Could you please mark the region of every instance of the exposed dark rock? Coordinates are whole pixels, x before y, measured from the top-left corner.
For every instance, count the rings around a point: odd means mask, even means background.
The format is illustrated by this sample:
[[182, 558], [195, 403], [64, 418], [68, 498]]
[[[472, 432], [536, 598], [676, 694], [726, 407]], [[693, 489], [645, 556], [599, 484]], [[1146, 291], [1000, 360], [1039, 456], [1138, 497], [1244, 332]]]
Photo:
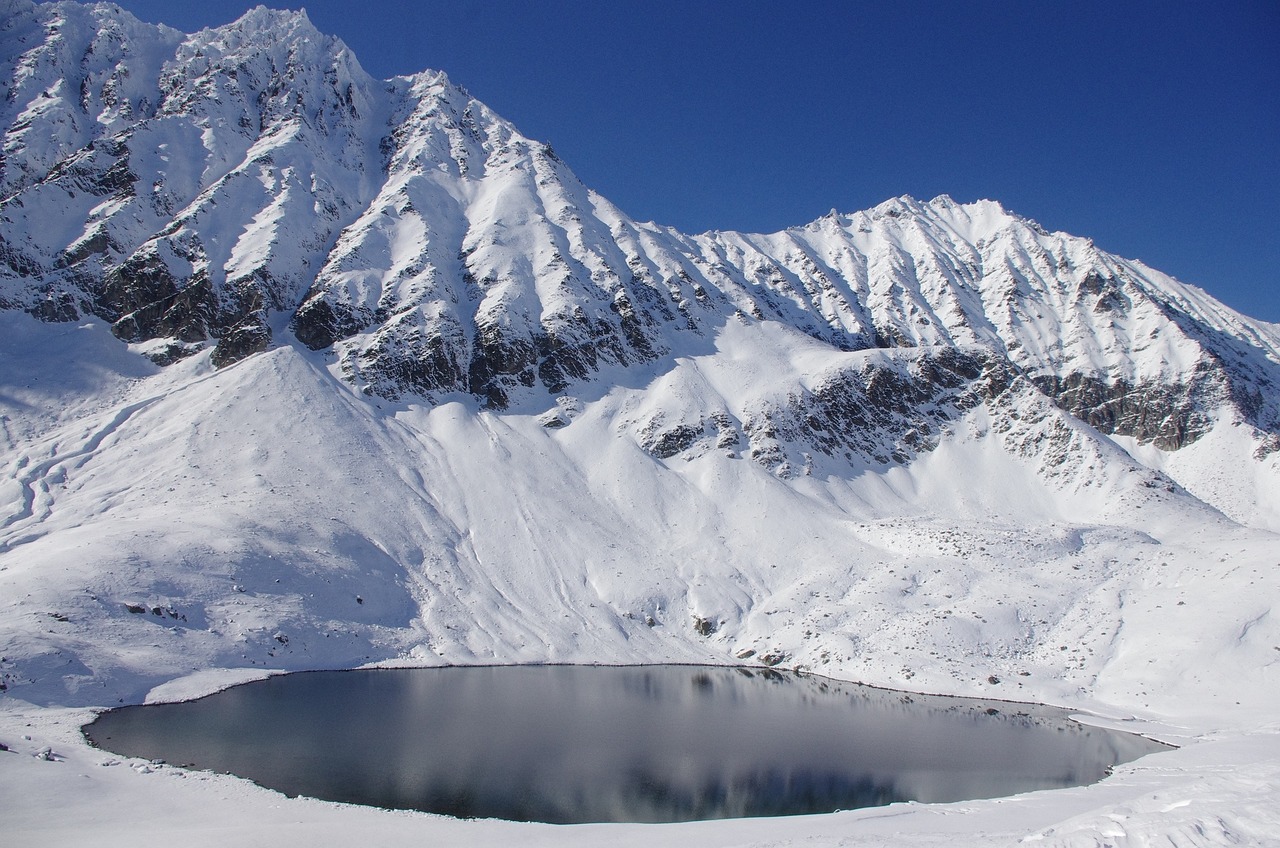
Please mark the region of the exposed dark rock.
[[716, 447], [723, 449], [735, 448], [741, 443], [742, 437], [733, 419], [726, 412], [717, 412], [710, 415], [710, 420], [716, 428], [717, 432]]
[[350, 308], [340, 304], [336, 305], [323, 296], [311, 294], [296, 312], [291, 325], [294, 334], [304, 345], [313, 350], [323, 349], [362, 330], [368, 323], [367, 319], [354, 313]]
[[967, 353], [946, 348], [922, 352], [908, 361], [868, 361], [863, 367], [834, 373], [807, 392], [790, 396], [785, 405], [761, 407], [742, 424], [750, 443], [750, 458], [783, 477], [797, 474], [805, 466], [804, 449], [813, 449], [826, 456], [886, 464], [905, 462], [936, 447], [942, 425], [984, 401], [995, 399], [1009, 389], [1017, 374], [1005, 360], [986, 352]]
[[1131, 305], [1129, 299], [1123, 294], [1121, 282], [1114, 277], [1105, 277], [1096, 270], [1090, 270], [1077, 287], [1077, 296], [1092, 296], [1097, 298], [1093, 308], [1094, 313], [1112, 312], [1123, 313]]
[[51, 323], [62, 323], [76, 321], [80, 317], [76, 307], [74, 296], [67, 292], [50, 292], [30, 310], [31, 314], [43, 321]]
[[146, 354], [147, 358], [156, 364], [162, 366], [167, 366], [200, 352], [204, 347], [199, 344], [186, 344], [175, 342], [167, 345], [160, 349], [152, 351]]
[[549, 429], [557, 429], [565, 427], [569, 422], [563, 417], [559, 410], [552, 410], [539, 416], [538, 420], [542, 427]]
[[176, 279], [162, 259], [155, 252], [132, 256], [108, 273], [95, 304], [98, 312], [113, 321], [113, 332], [125, 341], [137, 341], [160, 337], [173, 337], [186, 342], [196, 342], [209, 338], [209, 329], [217, 313], [217, 305], [211, 284], [206, 276], [199, 274], [185, 281]]
[[271, 341], [271, 330], [260, 320], [251, 319], [237, 325], [226, 331], [219, 339], [211, 355], [211, 360], [215, 367], [221, 368], [239, 361], [255, 353], [265, 350]]
[[0, 262], [4, 263], [14, 274], [21, 278], [34, 278], [40, 275], [42, 268], [39, 262], [23, 253], [18, 247], [10, 243], [0, 233]]
[[69, 248], [55, 263], [55, 267], [68, 267], [82, 263], [91, 256], [102, 254], [115, 247], [104, 230], [99, 229], [92, 235]]
[[459, 363], [465, 355], [467, 343], [458, 326], [441, 322], [434, 328], [411, 327], [402, 329], [395, 323], [390, 324], [387, 332], [379, 332], [372, 343], [359, 354], [355, 365], [362, 377], [369, 381], [373, 394], [393, 399], [405, 391], [429, 397], [433, 391], [465, 391], [466, 372]]
[[1262, 439], [1254, 453], [1254, 458], [1260, 461], [1264, 460], [1269, 456], [1274, 453], [1280, 452], [1280, 435], [1272, 433], [1267, 435]]
[[57, 183], [70, 192], [81, 191], [100, 197], [113, 196], [123, 198], [134, 196], [134, 184], [138, 178], [129, 168], [128, 148], [114, 139], [107, 138], [92, 142], [83, 149], [54, 166], [43, 179], [47, 182]]
[[[626, 366], [656, 358], [666, 351], [654, 341], [658, 327], [676, 316], [655, 288], [636, 277], [636, 291], [619, 291], [608, 311], [589, 312], [581, 306], [543, 318], [533, 330], [521, 329], [521, 322], [480, 320], [474, 327], [462, 327], [451, 314], [436, 314], [424, 322], [418, 310], [407, 310], [403, 316], [361, 314], [313, 289], [291, 323], [296, 337], [313, 350], [325, 348], [378, 322], [382, 325], [370, 343], [343, 364], [349, 374], [364, 381], [372, 393], [393, 399], [407, 392], [429, 397], [436, 392], [467, 392], [483, 400], [489, 408], [506, 409], [513, 393], [540, 385], [550, 394], [564, 393], [573, 382], [589, 380], [604, 365]], [[462, 274], [474, 297], [497, 282], [491, 279], [478, 282], [468, 270]], [[465, 264], [467, 251], [459, 257]]]
[[1076, 373], [1063, 377], [1043, 375], [1032, 378], [1033, 383], [1059, 406], [1105, 434], [1135, 437], [1141, 443], [1153, 443], [1162, 450], [1173, 451], [1192, 443], [1210, 430], [1212, 420], [1196, 397], [1210, 388], [1205, 381], [1192, 385], [1145, 382], [1134, 385], [1123, 379], [1109, 381], [1097, 376]]
[[[596, 347], [590, 340], [583, 342], [572, 341], [575, 335], [567, 323], [565, 328], [570, 330], [568, 341], [554, 329], [535, 335], [533, 339], [537, 363], [538, 378], [550, 393], [564, 392], [571, 380], [583, 380], [597, 367], [598, 359]], [[590, 338], [589, 331], [583, 334]]]
[[629, 348], [640, 361], [648, 361], [654, 359], [656, 355], [646, 334], [641, 316], [632, 305], [631, 301], [625, 292], [620, 292], [610, 306], [619, 316], [621, 332], [626, 341]]
[[128, 158], [120, 158], [104, 172], [98, 173], [90, 173], [85, 175], [88, 190], [97, 195], [102, 196], [110, 195], [123, 198], [134, 195], [134, 186], [138, 178], [129, 168]]
[[643, 447], [654, 456], [660, 459], [667, 459], [689, 448], [703, 435], [703, 429], [700, 425], [680, 424], [656, 433], [649, 439], [643, 442]]
[[496, 325], [490, 324], [478, 329], [467, 374], [467, 387], [471, 393], [483, 399], [490, 408], [503, 409], [508, 406], [508, 391], [514, 386], [532, 387], [536, 383], [535, 369], [538, 360], [537, 351], [533, 342], [527, 338], [511, 337]]
[[[185, 279], [176, 277], [156, 251], [148, 250], [134, 254], [109, 272], [94, 302], [94, 311], [113, 320], [113, 334], [126, 341], [135, 342], [158, 338], [173, 338], [177, 343], [152, 358], [163, 365], [196, 351], [195, 344], [213, 338], [218, 339], [211, 361], [220, 368], [267, 348], [272, 336], [265, 320], [263, 285], [271, 282], [267, 276], [238, 280], [224, 287], [220, 296], [206, 273], [201, 269]], [[183, 246], [191, 258], [201, 257], [202, 249], [193, 240]]]

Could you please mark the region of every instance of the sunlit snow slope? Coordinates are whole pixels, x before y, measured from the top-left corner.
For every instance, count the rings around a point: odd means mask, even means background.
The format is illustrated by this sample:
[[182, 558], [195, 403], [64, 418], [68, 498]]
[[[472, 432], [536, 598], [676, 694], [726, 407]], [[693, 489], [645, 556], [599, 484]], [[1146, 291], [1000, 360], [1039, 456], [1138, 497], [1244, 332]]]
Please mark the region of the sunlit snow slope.
[[113, 6], [0, 0], [0, 424], [0, 677], [10, 694], [36, 703], [103, 704], [139, 699], [154, 685], [205, 667], [313, 668], [373, 663], [757, 661], [922, 690], [1210, 714], [1273, 704], [1277, 695], [1276, 553], [1280, 523], [1280, 328], [1233, 313], [1196, 288], [1010, 213], [994, 202], [900, 199], [771, 235], [712, 232], [693, 237], [632, 219], [580, 183], [549, 147], [527, 138], [438, 72], [374, 81], [341, 42], [316, 32], [304, 15], [258, 9], [231, 25], [190, 35], [143, 24]]

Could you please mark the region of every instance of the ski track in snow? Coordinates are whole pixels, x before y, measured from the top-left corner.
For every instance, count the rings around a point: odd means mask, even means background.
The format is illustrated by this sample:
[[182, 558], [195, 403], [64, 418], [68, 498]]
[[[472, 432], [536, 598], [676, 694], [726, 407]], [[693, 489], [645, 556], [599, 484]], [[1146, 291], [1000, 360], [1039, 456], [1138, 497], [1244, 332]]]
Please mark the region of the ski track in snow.
[[[58, 470], [64, 480], [66, 472], [74, 470], [93, 454], [106, 439], [116, 433], [120, 426], [134, 414], [159, 400], [158, 396], [153, 398], [128, 405], [116, 412], [108, 422], [90, 436], [80, 447], [68, 452], [60, 452], [58, 443], [51, 444], [51, 456], [47, 459], [31, 465], [29, 456], [21, 456], [15, 464], [20, 472], [16, 478], [23, 491], [21, 509], [0, 524], [0, 530], [10, 530], [9, 538], [0, 539], [0, 554], [37, 537], [13, 536], [13, 528], [29, 521], [35, 523], [47, 517], [53, 506], [49, 477], [55, 467], [66, 466]], [[39, 494], [44, 503], [41, 516], [35, 516], [34, 507]]]

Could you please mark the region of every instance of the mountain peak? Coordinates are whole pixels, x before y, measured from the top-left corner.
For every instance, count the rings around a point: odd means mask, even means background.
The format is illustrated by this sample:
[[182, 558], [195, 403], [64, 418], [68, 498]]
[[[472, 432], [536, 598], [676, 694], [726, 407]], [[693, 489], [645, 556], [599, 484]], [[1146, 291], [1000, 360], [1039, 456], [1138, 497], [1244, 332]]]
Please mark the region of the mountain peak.
[[296, 10], [284, 9], [272, 9], [262, 4], [248, 10], [239, 18], [231, 24], [209, 28], [216, 30], [231, 28], [247, 32], [265, 32], [274, 37], [296, 34], [326, 38], [336, 38], [332, 36], [324, 36], [314, 27], [304, 7]]
[[[1264, 352], [1280, 346], [1272, 331], [1177, 290], [1173, 283], [1074, 237], [1050, 233], [991, 199], [962, 203], [945, 194], [924, 202], [905, 193], [866, 210], [767, 235], [715, 231], [692, 237], [632, 221], [575, 179], [565, 164], [435, 70], [376, 85], [340, 40], [319, 34], [304, 12], [258, 7], [231, 24], [175, 39], [155, 30], [130, 27], [131, 55], [153, 59], [120, 75], [117, 54], [103, 49], [83, 71], [80, 48], [47, 64], [47, 85], [71, 85], [112, 118], [110, 144], [95, 144], [105, 125], [68, 97], [45, 97], [34, 87], [15, 105], [6, 141], [7, 163], [35, 162], [17, 181], [0, 247], [0, 300], [54, 321], [99, 315], [139, 352], [166, 363], [204, 352], [220, 367], [289, 343], [332, 352], [340, 376], [369, 395], [434, 401], [466, 394], [495, 409], [533, 409], [554, 396], [622, 374], [654, 374], [737, 319], [783, 326], [832, 351], [978, 349], [1035, 380], [1054, 401], [1104, 430], [1174, 450], [1203, 436], [1218, 413], [1207, 398], [1228, 398], [1236, 417], [1265, 434], [1280, 432], [1280, 415], [1267, 387], [1280, 381]], [[1124, 406], [1144, 396], [1145, 418]]]
[[1024, 221], [1028, 220], [1010, 211], [997, 200], [983, 199], [962, 203], [957, 201], [948, 194], [942, 194], [928, 201], [921, 201], [907, 193], [880, 203], [866, 212], [874, 219], [910, 217], [941, 218], [947, 220], [974, 221], [980, 219], [990, 221], [1002, 220], [1011, 221]]
[[878, 219], [885, 217], [895, 218], [907, 215], [918, 214], [923, 211], [921, 203], [907, 193], [896, 197], [887, 199], [873, 207], [869, 212], [872, 218]]
[[[206, 55], [220, 58], [223, 64], [250, 61], [256, 56], [269, 56], [276, 66], [305, 64], [318, 67], [338, 63], [359, 68], [359, 64], [350, 48], [339, 37], [323, 34], [315, 27], [304, 9], [280, 10], [260, 5], [249, 10], [232, 23], [203, 30], [188, 37], [183, 53], [188, 56]], [[361, 69], [360, 75], [368, 77]]]

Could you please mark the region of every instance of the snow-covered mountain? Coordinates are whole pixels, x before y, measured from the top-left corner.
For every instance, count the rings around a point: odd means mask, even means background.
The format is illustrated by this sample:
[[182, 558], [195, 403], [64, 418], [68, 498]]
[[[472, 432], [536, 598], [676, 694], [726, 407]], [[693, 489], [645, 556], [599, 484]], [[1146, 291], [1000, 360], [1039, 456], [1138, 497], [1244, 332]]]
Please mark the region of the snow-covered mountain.
[[1198, 289], [986, 202], [899, 199], [770, 235], [714, 232], [693, 236], [631, 218], [581, 183], [548, 146], [528, 138], [438, 72], [374, 81], [342, 43], [315, 30], [304, 14], [256, 9], [232, 24], [190, 35], [142, 23], [114, 6], [0, 1], [0, 683], [33, 704], [112, 704], [203, 668], [325, 668], [372, 662], [766, 662], [904, 688], [1048, 701], [1143, 716], [1215, 716], [1210, 726], [1255, 728], [1280, 693], [1275, 567], [1280, 510], [1280, 327], [1237, 314]]
[[[205, 349], [218, 367], [294, 340], [335, 355], [343, 377], [372, 395], [437, 402], [462, 392], [497, 410], [550, 408], [553, 398], [596, 385], [669, 373], [681, 356], [704, 349], [728, 321], [778, 322], [829, 346], [831, 361], [805, 385], [774, 386], [773, 397], [719, 398], [699, 408], [660, 410], [639, 426], [659, 457], [686, 451], [704, 437], [741, 447], [785, 474], [806, 463], [769, 434], [785, 421], [792, 442], [823, 456], [854, 453], [883, 463], [934, 445], [939, 417], [921, 418], [918, 406], [954, 388], [848, 352], [903, 348], [928, 371], [943, 358], [958, 386], [987, 375], [982, 392], [998, 395], [1016, 374], [1060, 407], [1239, 519], [1275, 523], [1268, 503], [1280, 443], [1280, 410], [1274, 389], [1280, 350], [1276, 327], [1235, 314], [1200, 292], [1065, 234], [1052, 234], [990, 202], [891, 200], [868, 212], [830, 215], [807, 226], [767, 236], [717, 232], [692, 237], [632, 219], [580, 183], [548, 147], [529, 139], [436, 71], [380, 83], [370, 78], [343, 44], [316, 31], [303, 14], [257, 9], [232, 25], [190, 36], [140, 23], [113, 6], [11, 4], [5, 36], [4, 158], [0, 175], [0, 303], [54, 322], [99, 316], [137, 350], [164, 364]], [[880, 373], [914, 386], [902, 399], [896, 435], [868, 445], [868, 425], [887, 397], [866, 394]], [[1225, 451], [1235, 466], [1256, 458], [1266, 470], [1220, 482], [1199, 466], [1221, 467]], [[1195, 463], [1169, 459], [1206, 438], [1216, 446]], [[1246, 428], [1237, 438], [1213, 437], [1220, 427]]]

